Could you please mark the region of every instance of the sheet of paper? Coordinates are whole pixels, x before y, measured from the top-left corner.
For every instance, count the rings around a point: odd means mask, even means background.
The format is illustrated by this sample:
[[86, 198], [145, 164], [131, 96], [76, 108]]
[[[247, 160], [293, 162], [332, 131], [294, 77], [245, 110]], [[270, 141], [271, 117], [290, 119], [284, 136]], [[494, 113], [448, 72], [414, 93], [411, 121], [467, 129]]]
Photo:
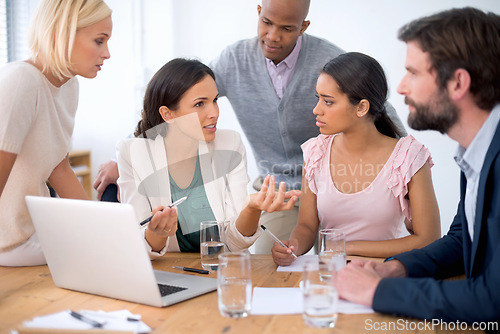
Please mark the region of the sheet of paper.
[[338, 311], [339, 313], [348, 314], [365, 314], [374, 313], [375, 311], [370, 307], [364, 305], [353, 303], [339, 298], [338, 303]]
[[302, 293], [300, 288], [266, 288], [254, 287], [253, 292], [251, 314], [256, 315], [283, 314], [298, 314], [302, 313], [303, 304], [302, 303]]
[[[255, 287], [253, 290], [253, 295], [251, 313], [253, 315], [272, 315], [295, 314], [301, 314], [303, 309], [302, 292], [300, 288], [267, 288]], [[343, 300], [338, 300], [338, 312], [345, 314], [360, 314], [375, 313], [372, 308], [362, 305], [353, 303]]]
[[291, 265], [287, 266], [278, 266], [277, 271], [280, 272], [302, 272], [303, 270], [304, 264], [309, 261], [317, 261], [318, 257], [317, 255], [300, 255]]
[[[87, 311], [81, 310], [79, 313], [91, 319], [105, 324], [101, 330], [116, 330], [129, 331], [137, 333], [150, 333], [152, 329], [140, 320], [140, 315], [135, 315], [127, 310], [122, 310], [109, 312], [99, 311]], [[91, 325], [86, 323], [71, 316], [69, 310], [34, 318], [30, 321], [26, 321], [23, 323], [23, 327], [40, 328], [67, 329], [88, 330], [93, 328]], [[136, 319], [137, 321], [129, 320], [131, 319]]]

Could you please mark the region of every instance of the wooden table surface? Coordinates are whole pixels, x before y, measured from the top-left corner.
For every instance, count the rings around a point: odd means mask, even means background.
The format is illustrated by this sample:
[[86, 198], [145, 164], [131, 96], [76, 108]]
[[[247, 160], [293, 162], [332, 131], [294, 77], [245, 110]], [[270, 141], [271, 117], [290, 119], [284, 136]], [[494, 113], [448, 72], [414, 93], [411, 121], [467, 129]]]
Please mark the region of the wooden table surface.
[[[392, 316], [378, 313], [351, 315], [340, 314], [334, 329], [315, 329], [307, 327], [304, 323], [301, 315], [250, 316], [243, 319], [230, 319], [221, 316], [218, 309], [216, 291], [164, 308], [159, 308], [73, 291], [60, 288], [55, 286], [47, 266], [35, 267], [0, 267], [0, 333], [10, 333], [11, 329], [18, 327], [25, 320], [29, 320], [36, 316], [49, 314], [69, 309], [78, 310], [100, 310], [109, 311], [127, 309], [133, 313], [141, 315], [144, 322], [153, 329], [152, 333], [222, 333], [226, 334], [263, 333], [273, 334], [278, 333], [445, 333], [484, 333], [481, 331], [443, 331], [437, 326], [430, 328], [422, 321]], [[266, 287], [297, 287], [301, 279], [301, 272], [277, 272], [270, 255], [252, 255], [252, 278], [253, 286]], [[172, 269], [172, 265], [201, 268], [200, 258], [199, 254], [189, 253], [172, 253], [152, 262], [155, 269], [178, 272], [178, 270]], [[216, 277], [216, 273], [210, 273], [210, 277]]]

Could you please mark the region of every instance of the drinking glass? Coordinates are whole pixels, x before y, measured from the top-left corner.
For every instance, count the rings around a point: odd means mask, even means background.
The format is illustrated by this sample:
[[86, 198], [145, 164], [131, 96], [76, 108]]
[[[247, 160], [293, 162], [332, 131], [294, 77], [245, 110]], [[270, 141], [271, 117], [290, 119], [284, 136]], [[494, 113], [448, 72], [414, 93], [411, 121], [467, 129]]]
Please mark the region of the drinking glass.
[[328, 264], [332, 261], [335, 265], [335, 269], [338, 271], [346, 265], [345, 238], [345, 232], [339, 229], [321, 229], [320, 232], [319, 264], [320, 273], [323, 280], [327, 280], [331, 277], [328, 271]]
[[[321, 279], [318, 263], [317, 261], [309, 261], [304, 264], [302, 287], [303, 301], [303, 319], [307, 326], [319, 328], [334, 328], [338, 315], [337, 311], [338, 297], [338, 293], [335, 284], [336, 279], [331, 279], [327, 281]], [[324, 273], [327, 269], [331, 278], [335, 277], [336, 273], [335, 264], [330, 262], [323, 269]]]
[[218, 256], [225, 251], [224, 223], [220, 221], [204, 221], [200, 223], [200, 242], [201, 264], [204, 269], [209, 270], [216, 271], [218, 267], [219, 263]]
[[219, 255], [219, 268], [217, 273], [218, 283], [217, 292], [218, 290], [218, 304], [221, 315], [232, 318], [240, 318], [247, 317], [251, 308], [252, 290], [250, 254], [246, 251], [242, 252], [226, 253]]

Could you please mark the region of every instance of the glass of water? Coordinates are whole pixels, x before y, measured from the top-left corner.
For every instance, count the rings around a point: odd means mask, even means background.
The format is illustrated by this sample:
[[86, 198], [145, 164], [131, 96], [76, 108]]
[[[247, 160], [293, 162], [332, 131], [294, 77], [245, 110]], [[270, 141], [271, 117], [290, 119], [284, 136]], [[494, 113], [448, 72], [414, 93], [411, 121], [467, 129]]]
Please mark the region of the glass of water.
[[[334, 279], [327, 281], [321, 279], [318, 262], [314, 261], [307, 261], [304, 266], [302, 287], [303, 301], [303, 319], [307, 326], [318, 328], [333, 328], [336, 323], [338, 315], [337, 311], [338, 295]], [[328, 266], [330, 278], [336, 275], [335, 265], [330, 262]]]
[[345, 231], [338, 229], [320, 229], [319, 266], [320, 272], [322, 280], [329, 280], [331, 277], [328, 267], [330, 262], [334, 262], [336, 270], [339, 270], [346, 265], [345, 238]]
[[247, 250], [242, 252], [226, 253], [219, 255], [219, 268], [217, 274], [218, 284], [217, 288], [218, 296], [218, 304], [221, 315], [232, 318], [240, 318], [247, 317], [251, 308], [252, 293], [251, 270], [250, 255]]
[[204, 269], [209, 270], [216, 271], [218, 267], [219, 263], [218, 256], [225, 252], [224, 223], [220, 221], [204, 221], [200, 223], [200, 242], [201, 264]]

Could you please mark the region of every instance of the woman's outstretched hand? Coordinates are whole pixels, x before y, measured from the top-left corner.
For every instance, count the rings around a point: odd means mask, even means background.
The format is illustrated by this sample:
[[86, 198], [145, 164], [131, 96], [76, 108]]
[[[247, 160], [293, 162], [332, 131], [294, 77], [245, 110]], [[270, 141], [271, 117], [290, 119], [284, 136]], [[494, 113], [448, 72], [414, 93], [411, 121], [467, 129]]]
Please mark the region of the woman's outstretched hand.
[[257, 209], [262, 211], [271, 212], [283, 211], [291, 209], [295, 204], [301, 194], [301, 190], [294, 190], [286, 191], [286, 185], [284, 182], [280, 182], [278, 190], [276, 190], [275, 181], [275, 176], [267, 175], [264, 180], [260, 191], [249, 196], [249, 201], [248, 205], [250, 208]]

